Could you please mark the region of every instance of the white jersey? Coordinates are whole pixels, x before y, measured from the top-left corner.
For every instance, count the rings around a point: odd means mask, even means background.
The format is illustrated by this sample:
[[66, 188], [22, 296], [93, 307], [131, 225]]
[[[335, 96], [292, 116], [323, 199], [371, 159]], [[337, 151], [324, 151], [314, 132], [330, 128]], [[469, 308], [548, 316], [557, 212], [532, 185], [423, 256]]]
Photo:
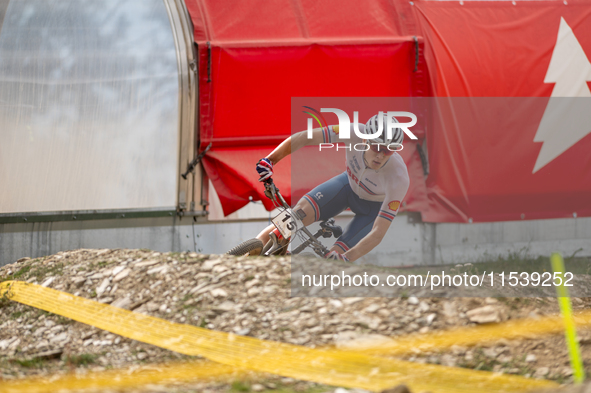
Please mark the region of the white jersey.
[[[406, 165], [399, 153], [394, 153], [380, 169], [376, 170], [371, 169], [365, 164], [364, 155], [364, 148], [362, 139], [356, 135], [351, 124], [350, 139], [340, 139], [338, 126], [334, 126], [328, 126], [328, 132], [324, 133], [325, 143], [335, 143], [342, 142], [346, 144], [346, 170], [351, 188], [361, 199], [376, 202], [383, 202], [380, 211], [380, 215], [391, 220], [396, 214], [408, 190], [410, 181]], [[363, 131], [364, 125], [359, 123], [359, 130]], [[355, 144], [359, 144], [356, 149]]]

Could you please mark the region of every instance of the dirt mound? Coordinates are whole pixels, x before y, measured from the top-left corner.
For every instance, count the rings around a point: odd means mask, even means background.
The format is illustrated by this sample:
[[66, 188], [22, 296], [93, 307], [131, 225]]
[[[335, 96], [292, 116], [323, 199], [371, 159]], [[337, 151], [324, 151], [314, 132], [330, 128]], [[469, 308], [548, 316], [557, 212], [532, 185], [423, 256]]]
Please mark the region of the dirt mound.
[[[435, 298], [290, 298], [290, 262], [288, 258], [254, 258], [188, 253], [160, 253], [147, 250], [106, 250], [71, 250], [35, 260], [24, 258], [13, 264], [0, 268], [0, 280], [21, 280], [42, 285], [100, 302], [173, 321], [237, 334], [313, 347], [329, 345], [351, 347], [368, 340], [378, 340], [418, 332], [423, 333], [485, 322], [488, 314], [500, 321], [556, 313], [558, 309], [555, 299], [529, 298], [522, 299], [462, 298], [447, 299]], [[139, 363], [156, 363], [188, 357], [173, 352], [121, 337], [59, 316], [3, 299], [0, 303], [0, 375], [5, 379], [41, 374], [66, 372], [79, 368], [102, 369], [109, 367], [117, 368]], [[538, 339], [515, 341], [502, 340], [494, 345], [474, 348], [455, 347], [444, 353], [426, 353], [418, 351], [406, 357], [407, 360], [473, 368], [567, 382], [572, 379], [563, 336], [553, 336]], [[591, 365], [591, 331], [582, 331], [580, 335], [585, 361]], [[574, 309], [591, 308], [591, 299], [574, 298]]]

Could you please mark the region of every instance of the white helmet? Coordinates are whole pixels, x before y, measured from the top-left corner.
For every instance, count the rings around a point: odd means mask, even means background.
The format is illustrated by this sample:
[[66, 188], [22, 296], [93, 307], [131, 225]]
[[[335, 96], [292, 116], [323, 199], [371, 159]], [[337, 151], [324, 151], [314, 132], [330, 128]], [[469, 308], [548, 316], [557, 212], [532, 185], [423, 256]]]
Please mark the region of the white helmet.
[[[381, 133], [380, 137], [368, 140], [372, 143], [377, 143], [389, 145], [391, 144], [402, 145], [404, 138], [404, 133], [402, 129], [398, 128], [394, 128], [392, 131], [392, 137], [388, 138], [387, 134], [388, 116], [381, 112], [377, 115], [375, 115], [369, 119], [364, 128], [364, 133], [370, 135], [382, 132]], [[395, 117], [391, 117], [394, 123], [399, 123]]]

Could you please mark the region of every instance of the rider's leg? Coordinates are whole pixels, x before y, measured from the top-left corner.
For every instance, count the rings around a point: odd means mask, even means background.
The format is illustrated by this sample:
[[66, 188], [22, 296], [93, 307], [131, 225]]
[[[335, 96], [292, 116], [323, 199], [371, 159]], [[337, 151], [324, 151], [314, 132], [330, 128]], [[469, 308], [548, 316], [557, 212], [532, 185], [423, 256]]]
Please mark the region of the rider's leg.
[[[309, 201], [304, 198], [303, 197], [293, 209], [294, 212], [298, 215], [304, 226], [308, 226], [314, 222], [314, 211], [312, 206]], [[271, 224], [258, 234], [256, 237], [260, 240], [265, 244], [269, 241], [269, 233], [275, 229], [275, 225]]]
[[[321, 184], [302, 197], [293, 209], [294, 212], [298, 214], [304, 225], [307, 226], [317, 221], [324, 220], [334, 216], [347, 208], [347, 203], [348, 195], [352, 192], [345, 172]], [[271, 224], [256, 236], [265, 244], [269, 241], [269, 234], [275, 227]]]
[[381, 206], [381, 202], [375, 202], [360, 200], [358, 196], [353, 196], [350, 200], [350, 206], [355, 215], [342, 234], [331, 248], [330, 251], [335, 251], [341, 254], [346, 252], [355, 245], [370, 232], [373, 227], [374, 222], [379, 212]]

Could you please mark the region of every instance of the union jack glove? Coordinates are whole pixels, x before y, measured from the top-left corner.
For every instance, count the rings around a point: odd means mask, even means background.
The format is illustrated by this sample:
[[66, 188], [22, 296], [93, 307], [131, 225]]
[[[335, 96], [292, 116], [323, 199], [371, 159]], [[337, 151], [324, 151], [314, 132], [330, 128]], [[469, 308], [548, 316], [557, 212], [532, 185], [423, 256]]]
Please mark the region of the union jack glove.
[[273, 163], [267, 158], [263, 158], [259, 160], [257, 164], [256, 169], [260, 177], [259, 176], [259, 181], [262, 182], [270, 178], [273, 174]]
[[327, 259], [339, 260], [347, 262], [349, 262], [349, 260], [346, 256], [335, 251], [331, 251], [324, 257]]

